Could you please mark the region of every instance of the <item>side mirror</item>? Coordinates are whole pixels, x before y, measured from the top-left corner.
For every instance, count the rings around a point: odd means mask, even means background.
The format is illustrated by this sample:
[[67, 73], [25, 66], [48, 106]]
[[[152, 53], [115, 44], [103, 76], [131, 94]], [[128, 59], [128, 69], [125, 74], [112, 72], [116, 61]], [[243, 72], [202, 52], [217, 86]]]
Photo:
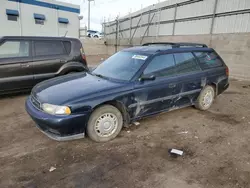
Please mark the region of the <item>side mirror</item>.
[[153, 75], [148, 76], [144, 75], [143, 76], [142, 75], [140, 79], [139, 77], [139, 81], [151, 81], [155, 80], [155, 76]]

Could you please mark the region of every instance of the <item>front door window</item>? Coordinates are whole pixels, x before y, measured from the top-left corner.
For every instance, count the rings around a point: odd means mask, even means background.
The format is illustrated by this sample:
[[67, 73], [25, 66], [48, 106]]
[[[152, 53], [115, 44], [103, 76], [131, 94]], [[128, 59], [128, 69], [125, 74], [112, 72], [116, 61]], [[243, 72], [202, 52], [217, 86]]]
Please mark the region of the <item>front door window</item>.
[[0, 45], [0, 58], [10, 58], [25, 57], [29, 57], [29, 42], [27, 41], [6, 41], [1, 44]]

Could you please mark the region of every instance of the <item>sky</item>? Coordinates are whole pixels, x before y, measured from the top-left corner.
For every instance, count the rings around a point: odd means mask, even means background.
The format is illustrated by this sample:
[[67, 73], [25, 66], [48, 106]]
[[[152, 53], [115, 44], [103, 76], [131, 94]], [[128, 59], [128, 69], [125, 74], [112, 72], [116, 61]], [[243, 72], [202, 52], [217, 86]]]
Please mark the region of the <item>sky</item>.
[[[130, 12], [134, 12], [141, 9], [142, 6], [144, 8], [150, 5], [155, 4], [164, 0], [96, 0], [93, 2], [91, 2], [91, 16], [90, 27], [91, 29], [101, 31], [102, 27], [101, 24], [103, 21], [105, 16], [106, 21], [111, 20], [111, 21], [115, 19], [119, 14], [121, 17], [126, 15]], [[81, 13], [79, 14], [83, 16], [83, 18], [81, 21], [81, 27], [87, 26], [88, 24], [88, 0], [56, 0], [59, 1], [75, 4], [80, 5], [81, 9]]]

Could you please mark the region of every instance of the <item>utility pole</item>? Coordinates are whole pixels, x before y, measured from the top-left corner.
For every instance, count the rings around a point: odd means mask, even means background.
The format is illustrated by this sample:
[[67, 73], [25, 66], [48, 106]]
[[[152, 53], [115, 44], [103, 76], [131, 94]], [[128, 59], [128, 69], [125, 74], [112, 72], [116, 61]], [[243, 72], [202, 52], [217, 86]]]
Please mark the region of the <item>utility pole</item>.
[[90, 5], [91, 1], [95, 1], [93, 0], [88, 0], [88, 30], [90, 30]]

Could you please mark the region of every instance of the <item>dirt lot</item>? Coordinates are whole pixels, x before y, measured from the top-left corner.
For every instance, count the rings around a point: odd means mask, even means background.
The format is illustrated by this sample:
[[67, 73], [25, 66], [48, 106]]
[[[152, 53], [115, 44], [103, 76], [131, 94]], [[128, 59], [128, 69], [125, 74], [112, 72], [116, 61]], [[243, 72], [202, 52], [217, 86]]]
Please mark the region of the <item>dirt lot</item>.
[[[217, 98], [210, 111], [202, 112], [191, 107], [163, 114], [142, 120], [139, 125], [124, 129], [117, 139], [104, 144], [94, 143], [88, 139], [66, 142], [57, 142], [49, 139], [36, 128], [34, 123], [25, 112], [24, 105], [26, 95], [11, 96], [0, 99], [1, 110], [0, 115], [0, 187], [26, 187], [30, 188], [41, 187], [97, 187], [126, 188], [130, 187], [199, 188], [232, 188], [236, 187], [249, 188], [250, 182], [250, 82], [232, 80], [230, 88], [227, 92]], [[168, 148], [184, 149], [184, 157], [175, 158], [169, 157]], [[52, 172], [48, 172], [52, 166], [57, 169]]]

